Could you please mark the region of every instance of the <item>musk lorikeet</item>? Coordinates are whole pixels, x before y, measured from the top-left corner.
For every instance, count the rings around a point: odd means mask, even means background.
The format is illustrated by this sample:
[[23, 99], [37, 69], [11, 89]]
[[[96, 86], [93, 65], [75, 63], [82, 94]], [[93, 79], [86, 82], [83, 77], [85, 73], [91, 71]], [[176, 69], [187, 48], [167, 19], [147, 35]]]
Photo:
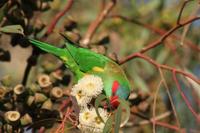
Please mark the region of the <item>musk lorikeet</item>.
[[116, 104], [119, 104], [118, 99], [118, 98], [127, 99], [130, 93], [130, 85], [128, 80], [124, 72], [119, 65], [112, 60], [105, 56], [100, 54], [98, 54], [88, 49], [75, 46], [72, 42], [68, 41], [64, 44], [66, 44], [65, 48], [58, 48], [50, 44], [32, 39], [29, 39], [29, 42], [43, 50], [56, 56], [62, 60], [66, 66], [68, 68], [73, 72], [77, 80], [81, 78], [86, 74], [92, 74], [101, 77], [104, 85], [104, 91], [106, 95], [110, 100], [111, 105], [116, 106]]

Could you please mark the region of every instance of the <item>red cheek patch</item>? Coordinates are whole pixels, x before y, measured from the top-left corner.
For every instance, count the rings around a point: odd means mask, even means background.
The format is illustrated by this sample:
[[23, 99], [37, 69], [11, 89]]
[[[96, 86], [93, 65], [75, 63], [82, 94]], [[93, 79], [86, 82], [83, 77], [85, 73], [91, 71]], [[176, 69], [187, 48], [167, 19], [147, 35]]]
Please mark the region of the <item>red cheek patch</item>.
[[119, 86], [119, 82], [118, 81], [114, 81], [112, 87], [112, 94], [115, 94]]

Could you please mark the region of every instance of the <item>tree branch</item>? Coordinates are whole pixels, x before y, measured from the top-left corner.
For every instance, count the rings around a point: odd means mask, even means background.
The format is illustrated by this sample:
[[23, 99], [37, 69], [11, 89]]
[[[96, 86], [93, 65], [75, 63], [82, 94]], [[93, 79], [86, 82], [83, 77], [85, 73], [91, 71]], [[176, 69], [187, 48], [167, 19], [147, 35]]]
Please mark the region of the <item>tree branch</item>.
[[[187, 77], [193, 80], [197, 83], [200, 84], [200, 80], [195, 77], [192, 75], [183, 71], [169, 66], [157, 63], [156, 61], [149, 57], [144, 55], [144, 54], [139, 53], [135, 53], [133, 54], [128, 58], [134, 58], [138, 57], [136, 58], [141, 58], [147, 61], [153, 65], [158, 68], [160, 68], [171, 71], [176, 71], [176, 73], [182, 74], [182, 75]], [[120, 63], [119, 61], [119, 64], [123, 64], [123, 59]]]
[[182, 90], [180, 84], [178, 82], [176, 75], [176, 71], [173, 71], [173, 80], [174, 80], [178, 90], [182, 97], [187, 106], [194, 116], [196, 118], [197, 122], [200, 122], [200, 118], [193, 108], [189, 101]]
[[52, 20], [52, 21], [49, 26], [46, 33], [48, 35], [53, 32], [53, 30], [58, 22], [66, 13], [67, 12], [70, 10], [74, 2], [74, 0], [68, 0], [68, 2], [62, 11], [57, 14]]
[[88, 29], [84, 37], [81, 41], [81, 44], [84, 46], [82, 47], [87, 47], [87, 46], [90, 42], [91, 40], [98, 28], [102, 23], [110, 12], [115, 5], [116, 4], [116, 0], [110, 0], [110, 1], [105, 7], [99, 14], [95, 20], [90, 24]]
[[[118, 18], [128, 22], [136, 24], [145, 28], [151, 31], [153, 31], [153, 32], [162, 36], [168, 32], [166, 30], [155, 27], [151, 26], [153, 25], [145, 24], [135, 19], [126, 17], [125, 16], [117, 15], [111, 15], [107, 18]], [[197, 45], [193, 44], [191, 40], [186, 39], [185, 42], [189, 47], [198, 52], [200, 52], [200, 49]], [[167, 36], [175, 40], [181, 40], [181, 36], [173, 33], [169, 36]]]
[[188, 3], [194, 0], [185, 0], [183, 3], [179, 13], [177, 21], [177, 25], [180, 25], [181, 24], [180, 20], [181, 22], [181, 19], [183, 12], [184, 9], [187, 4]]
[[200, 19], [200, 17], [194, 17], [194, 18], [187, 20], [189, 21], [184, 22], [181, 24], [177, 25], [167, 32], [162, 36], [161, 37], [161, 38], [153, 42], [147, 46], [143, 48], [140, 52], [140, 53], [144, 53], [151, 49], [156, 47], [160, 45], [160, 43], [161, 45], [163, 41], [164, 43], [164, 40], [174, 32], [180, 28], [190, 23]]

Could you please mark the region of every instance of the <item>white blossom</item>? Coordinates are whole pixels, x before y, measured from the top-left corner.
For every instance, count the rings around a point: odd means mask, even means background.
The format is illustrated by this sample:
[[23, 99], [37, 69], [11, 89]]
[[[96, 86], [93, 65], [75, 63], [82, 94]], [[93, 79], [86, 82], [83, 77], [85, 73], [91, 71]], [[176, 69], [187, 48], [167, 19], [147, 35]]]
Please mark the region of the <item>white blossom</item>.
[[90, 102], [92, 98], [87, 96], [86, 93], [86, 92], [76, 85], [72, 88], [72, 90], [71, 95], [75, 97], [79, 106], [85, 106]]
[[109, 116], [107, 111], [101, 108], [98, 109], [100, 115], [103, 120], [103, 121], [100, 119], [96, 113], [95, 109], [94, 108], [88, 109], [89, 108], [85, 108], [80, 112], [79, 117], [79, 123], [78, 127], [82, 132], [97, 133], [102, 133], [103, 131], [103, 129], [105, 125], [104, 121], [105, 122], [106, 122], [108, 118], [108, 116]]
[[83, 78], [78, 81], [78, 84], [76, 84], [77, 86], [78, 87], [85, 91], [86, 95], [90, 97], [95, 97], [101, 93], [103, 89], [103, 82], [101, 78], [97, 76], [93, 75], [85, 75]]

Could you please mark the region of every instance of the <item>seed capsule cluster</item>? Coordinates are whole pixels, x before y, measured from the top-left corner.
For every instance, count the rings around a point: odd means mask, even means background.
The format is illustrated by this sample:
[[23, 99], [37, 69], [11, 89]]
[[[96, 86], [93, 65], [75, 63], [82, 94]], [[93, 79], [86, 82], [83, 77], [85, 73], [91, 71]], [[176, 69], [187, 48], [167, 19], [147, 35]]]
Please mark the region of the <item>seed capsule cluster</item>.
[[[63, 77], [68, 76], [64, 74], [60, 70], [56, 70], [51, 73], [47, 74], [43, 73], [38, 75], [37, 80], [26, 87], [22, 84], [18, 84], [13, 86], [11, 85], [12, 81], [6, 81], [12, 79], [8, 76], [2, 79], [0, 83], [0, 131], [7, 132], [23, 132], [24, 127], [28, 127], [36, 124], [36, 123], [46, 119], [61, 119], [62, 116], [59, 109], [62, 103], [62, 101], [70, 97], [66, 94], [65, 95], [66, 89], [66, 84], [62, 84]], [[41, 128], [39, 126], [35, 128]], [[52, 123], [50, 126], [54, 125]], [[40, 126], [45, 126], [44, 124]], [[49, 127], [49, 122], [48, 125]]]

